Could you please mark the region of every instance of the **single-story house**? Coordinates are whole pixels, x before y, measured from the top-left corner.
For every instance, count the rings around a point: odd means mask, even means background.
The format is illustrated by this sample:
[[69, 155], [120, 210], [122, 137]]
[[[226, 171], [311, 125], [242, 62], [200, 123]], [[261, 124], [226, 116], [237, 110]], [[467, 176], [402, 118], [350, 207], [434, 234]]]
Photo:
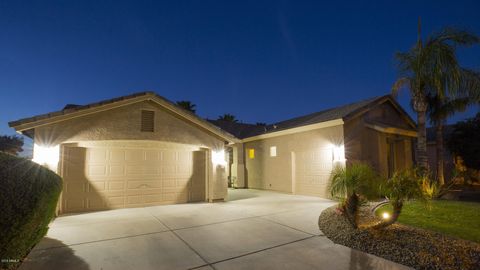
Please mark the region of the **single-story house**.
[[344, 166], [351, 162], [360, 161], [368, 162], [386, 176], [395, 170], [410, 166], [413, 162], [413, 141], [416, 136], [416, 124], [391, 96], [383, 96], [295, 118], [270, 125], [252, 125], [202, 119], [153, 92], [143, 92], [82, 106], [68, 105], [63, 110], [10, 122], [11, 127], [34, 140], [34, 161], [46, 165], [63, 177], [64, 186], [59, 205], [59, 213], [87, 211], [201, 201], [215, 201], [226, 199], [228, 183], [237, 188], [257, 188], [305, 195], [328, 196], [326, 189], [330, 172], [336, 164]]

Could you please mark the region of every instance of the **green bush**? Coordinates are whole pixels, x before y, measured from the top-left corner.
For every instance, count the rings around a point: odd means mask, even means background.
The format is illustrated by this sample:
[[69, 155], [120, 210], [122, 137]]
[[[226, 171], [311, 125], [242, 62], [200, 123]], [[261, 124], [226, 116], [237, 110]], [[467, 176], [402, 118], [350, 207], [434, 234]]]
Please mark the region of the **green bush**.
[[55, 173], [31, 161], [0, 152], [0, 235], [0, 249], [1, 269], [15, 269], [19, 264], [14, 261], [21, 261], [28, 253], [42, 238], [47, 232], [49, 223], [54, 217], [57, 203], [62, 187], [62, 179]]

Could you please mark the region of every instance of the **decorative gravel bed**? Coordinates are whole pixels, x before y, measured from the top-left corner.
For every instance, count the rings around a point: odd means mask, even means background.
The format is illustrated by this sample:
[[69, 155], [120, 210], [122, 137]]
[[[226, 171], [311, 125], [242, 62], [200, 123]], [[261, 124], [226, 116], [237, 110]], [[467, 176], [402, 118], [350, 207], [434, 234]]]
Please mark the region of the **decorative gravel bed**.
[[[325, 235], [335, 243], [343, 245], [372, 254], [417, 269], [480, 269], [480, 244], [460, 239], [457, 239], [434, 232], [403, 225], [399, 224], [395, 224], [382, 230], [360, 229], [353, 229], [348, 223], [344, 216], [336, 210], [337, 206], [332, 206], [321, 213], [319, 220], [319, 228]], [[364, 209], [360, 216], [372, 215], [369, 209]]]

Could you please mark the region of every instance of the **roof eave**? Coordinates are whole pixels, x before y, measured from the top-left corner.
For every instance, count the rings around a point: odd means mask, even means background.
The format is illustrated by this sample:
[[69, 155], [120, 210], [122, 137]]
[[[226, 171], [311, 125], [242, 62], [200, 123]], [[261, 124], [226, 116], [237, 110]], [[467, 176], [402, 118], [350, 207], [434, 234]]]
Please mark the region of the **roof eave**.
[[110, 110], [112, 109], [129, 105], [136, 103], [150, 100], [156, 103], [185, 119], [206, 130], [229, 143], [237, 143], [241, 141], [234, 136], [228, 133], [185, 110], [182, 110], [169, 101], [152, 92], [144, 92], [141, 94], [135, 94], [124, 98], [112, 99], [111, 102], [100, 102], [89, 105], [80, 110], [66, 111], [60, 111], [36, 116], [15, 121], [9, 122], [9, 126], [13, 128], [18, 132], [24, 134], [28, 131], [39, 127], [65, 121], [75, 118]]

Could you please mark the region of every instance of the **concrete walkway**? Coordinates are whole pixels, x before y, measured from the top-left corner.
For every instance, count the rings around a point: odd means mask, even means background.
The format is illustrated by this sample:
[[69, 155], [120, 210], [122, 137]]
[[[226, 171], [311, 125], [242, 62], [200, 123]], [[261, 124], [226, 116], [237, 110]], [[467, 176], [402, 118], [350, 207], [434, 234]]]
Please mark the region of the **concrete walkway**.
[[314, 197], [289, 195], [274, 192], [254, 190], [230, 190], [227, 202], [210, 204], [206, 203], [184, 204], [115, 210], [59, 217], [52, 223], [47, 236], [33, 249], [20, 269], [77, 269], [81, 270], [92, 269], [114, 270], [125, 269], [310, 269], [408, 269], [401, 265], [333, 243], [320, 232], [317, 225], [319, 215], [322, 210], [334, 204], [332, 201]]

